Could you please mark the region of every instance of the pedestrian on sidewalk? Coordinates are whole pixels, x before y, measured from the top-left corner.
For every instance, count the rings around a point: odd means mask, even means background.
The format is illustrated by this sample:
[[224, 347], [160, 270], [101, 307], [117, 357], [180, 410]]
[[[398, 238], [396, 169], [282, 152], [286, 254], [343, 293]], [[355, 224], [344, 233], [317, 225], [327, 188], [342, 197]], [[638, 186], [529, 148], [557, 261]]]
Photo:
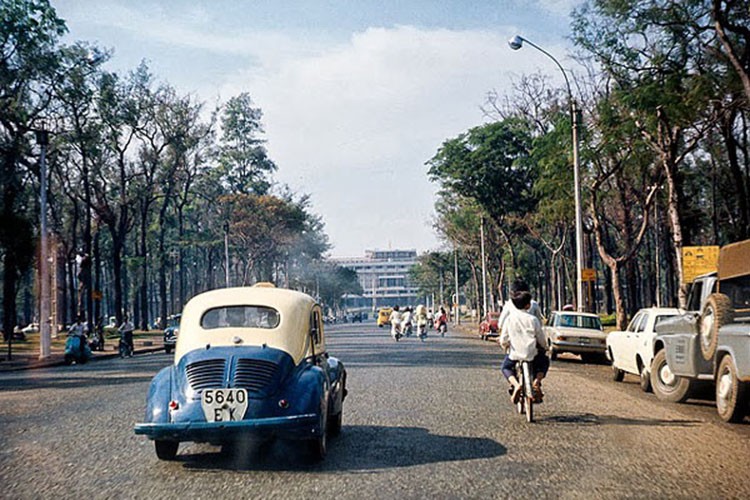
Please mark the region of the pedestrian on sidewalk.
[[131, 358], [134, 351], [134, 345], [133, 338], [134, 326], [132, 322], [130, 322], [127, 313], [123, 313], [123, 322], [120, 326], [118, 330], [121, 336], [121, 338], [129, 348], [130, 356]]

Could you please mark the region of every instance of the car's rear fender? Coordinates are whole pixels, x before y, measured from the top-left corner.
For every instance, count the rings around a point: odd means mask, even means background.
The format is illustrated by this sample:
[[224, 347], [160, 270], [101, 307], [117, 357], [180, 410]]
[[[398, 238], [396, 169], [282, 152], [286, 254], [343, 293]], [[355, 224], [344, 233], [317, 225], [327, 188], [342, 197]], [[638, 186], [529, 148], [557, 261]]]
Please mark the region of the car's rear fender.
[[167, 366], [158, 372], [151, 382], [149, 388], [145, 416], [145, 422], [150, 423], [167, 423], [170, 421], [169, 416], [169, 404], [174, 387], [174, 366]]
[[346, 371], [342, 363], [337, 358], [329, 357], [328, 359], [330, 383], [331, 392], [330, 397], [330, 403], [329, 412], [332, 414], [338, 414], [342, 409], [343, 404], [345, 385]]

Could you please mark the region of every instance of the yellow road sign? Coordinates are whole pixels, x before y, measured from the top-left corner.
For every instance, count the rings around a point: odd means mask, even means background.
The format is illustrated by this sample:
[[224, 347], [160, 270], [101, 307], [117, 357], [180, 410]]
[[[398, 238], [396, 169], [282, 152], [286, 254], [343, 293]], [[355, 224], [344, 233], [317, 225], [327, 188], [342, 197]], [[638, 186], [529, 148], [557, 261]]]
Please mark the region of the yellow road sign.
[[683, 268], [684, 279], [685, 283], [692, 283], [697, 276], [711, 272], [715, 272], [718, 268], [719, 246], [688, 246], [682, 248]]
[[582, 274], [582, 281], [596, 281], [596, 273], [595, 269], [588, 268], [584, 268], [581, 270]]

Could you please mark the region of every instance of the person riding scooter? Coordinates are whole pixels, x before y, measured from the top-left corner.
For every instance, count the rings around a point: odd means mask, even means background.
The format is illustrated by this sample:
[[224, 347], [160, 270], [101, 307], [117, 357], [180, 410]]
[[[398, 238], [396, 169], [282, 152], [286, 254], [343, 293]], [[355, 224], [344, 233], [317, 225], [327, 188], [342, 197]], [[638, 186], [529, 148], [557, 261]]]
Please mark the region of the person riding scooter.
[[401, 326], [402, 316], [398, 305], [395, 305], [389, 317], [389, 321], [391, 325], [391, 334], [394, 340], [399, 341], [402, 336]]
[[415, 312], [415, 319], [417, 327], [417, 335], [420, 339], [420, 340], [424, 341], [427, 335], [428, 319], [426, 306], [422, 305], [417, 305]]
[[412, 325], [412, 311], [411, 307], [406, 307], [402, 315], [401, 324], [401, 333], [407, 337], [411, 336], [413, 330]]
[[70, 327], [66, 341], [64, 359], [66, 364], [71, 364], [74, 362], [81, 364], [86, 362], [91, 357], [92, 353], [87, 341], [86, 330], [86, 326], [81, 316], [78, 316], [75, 323]]
[[436, 322], [436, 328], [443, 337], [447, 331], [448, 317], [444, 307], [441, 306]]

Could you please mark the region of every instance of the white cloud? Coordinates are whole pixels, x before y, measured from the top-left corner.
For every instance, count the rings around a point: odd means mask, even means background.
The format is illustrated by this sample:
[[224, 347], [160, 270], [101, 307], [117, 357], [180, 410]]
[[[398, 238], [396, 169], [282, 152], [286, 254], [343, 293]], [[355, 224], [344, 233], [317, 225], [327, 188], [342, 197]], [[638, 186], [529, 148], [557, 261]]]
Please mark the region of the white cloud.
[[[111, 1], [87, 12], [81, 5], [78, 15], [107, 32], [123, 31], [153, 50], [143, 55], [164, 69], [166, 57], [173, 65], [196, 68], [180, 81], [168, 73], [159, 75], [182, 89], [195, 90], [206, 100], [213, 103], [218, 92], [222, 99], [248, 91], [263, 111], [270, 155], [280, 167], [277, 177], [294, 188], [312, 195], [313, 209], [323, 217], [336, 254], [361, 254], [365, 248], [396, 246], [424, 250], [438, 245], [431, 224], [436, 186], [428, 181], [426, 164], [444, 141], [484, 121], [479, 108], [488, 90], [509, 91], [511, 76], [540, 70], [562, 81], [556, 68], [545, 56], [528, 47], [515, 53], [508, 48], [507, 39], [521, 31], [513, 27], [499, 27], [493, 31], [422, 29], [407, 25], [388, 28], [374, 27], [352, 34], [348, 40], [332, 42], [328, 34], [272, 31], [230, 32], [214, 19], [215, 12], [194, 8], [175, 13], [159, 8], [129, 8]], [[556, 56], [565, 66], [565, 46], [547, 45], [541, 34], [522, 32]], [[221, 57], [222, 64], [201, 72], [195, 49]], [[566, 4], [565, 0], [538, 0], [543, 3]], [[167, 55], [154, 42], [170, 47]]]
[[489, 88], [507, 88], [510, 74], [537, 70], [532, 65], [540, 59], [531, 51], [520, 57], [508, 48], [506, 34], [515, 32], [511, 28], [501, 34], [483, 31], [422, 30], [407, 25], [390, 29], [372, 28], [352, 36], [348, 42], [317, 55], [285, 59], [273, 68], [242, 70], [221, 89], [223, 98], [248, 90], [264, 111], [270, 153], [280, 166], [279, 179], [311, 194], [316, 208], [323, 216], [336, 247], [334, 254], [360, 253], [365, 248], [393, 245], [426, 249], [437, 245], [430, 223], [436, 187], [428, 181], [424, 163], [433, 156], [443, 141], [483, 122], [479, 106]]

